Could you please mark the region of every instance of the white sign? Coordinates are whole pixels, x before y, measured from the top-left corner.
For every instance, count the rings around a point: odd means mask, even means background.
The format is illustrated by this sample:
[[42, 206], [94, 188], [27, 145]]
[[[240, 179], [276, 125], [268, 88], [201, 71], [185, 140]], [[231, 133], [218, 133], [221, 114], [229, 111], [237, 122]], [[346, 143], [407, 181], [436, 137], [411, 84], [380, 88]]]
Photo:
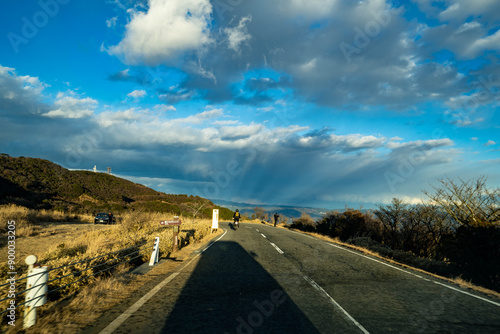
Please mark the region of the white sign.
[[219, 210], [217, 209], [213, 209], [212, 229], [218, 229], [219, 227]]

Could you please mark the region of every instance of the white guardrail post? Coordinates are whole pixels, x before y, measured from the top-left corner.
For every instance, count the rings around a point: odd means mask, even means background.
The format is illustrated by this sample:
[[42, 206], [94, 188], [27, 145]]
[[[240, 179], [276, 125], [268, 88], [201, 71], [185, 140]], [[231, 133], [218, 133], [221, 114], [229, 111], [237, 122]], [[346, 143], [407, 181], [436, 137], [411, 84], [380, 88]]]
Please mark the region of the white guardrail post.
[[25, 308], [25, 312], [23, 326], [24, 329], [34, 326], [37, 320], [36, 313], [36, 308], [45, 304], [47, 299], [48, 288], [47, 284], [48, 278], [48, 267], [34, 267], [37, 261], [37, 257], [35, 255], [31, 255], [26, 258], [25, 262], [29, 266], [28, 270], [27, 289], [25, 300], [26, 301]]
[[159, 260], [159, 244], [160, 238], [156, 236], [153, 248], [153, 251], [151, 255], [149, 266], [154, 266]]

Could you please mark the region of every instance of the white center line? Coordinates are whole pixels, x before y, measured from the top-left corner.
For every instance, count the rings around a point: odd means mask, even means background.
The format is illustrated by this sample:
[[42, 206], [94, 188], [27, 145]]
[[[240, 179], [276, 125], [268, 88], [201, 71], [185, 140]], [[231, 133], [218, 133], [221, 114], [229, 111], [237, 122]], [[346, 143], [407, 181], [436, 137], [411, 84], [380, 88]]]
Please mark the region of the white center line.
[[262, 237], [267, 238], [264, 234], [261, 233]]
[[371, 334], [358, 322], [339, 304], [318, 284], [308, 276], [303, 276], [304, 279], [309, 283], [317, 290], [324, 294], [329, 300], [337, 309], [344, 318], [349, 321], [353, 323], [360, 329], [362, 333], [367, 334]]
[[270, 244], [281, 254], [284, 254], [284, 252], [275, 244], [271, 242]]

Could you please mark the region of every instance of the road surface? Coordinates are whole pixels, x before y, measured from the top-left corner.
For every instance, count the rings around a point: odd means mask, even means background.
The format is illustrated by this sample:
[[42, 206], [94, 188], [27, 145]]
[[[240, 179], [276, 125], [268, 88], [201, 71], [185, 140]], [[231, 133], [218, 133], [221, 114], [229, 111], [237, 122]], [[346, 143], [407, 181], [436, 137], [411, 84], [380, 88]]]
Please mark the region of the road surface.
[[500, 333], [500, 300], [463, 289], [444, 281], [412, 271], [304, 234], [264, 225], [241, 223], [239, 230], [234, 230], [231, 224], [222, 223], [226, 233], [197, 253], [175, 271], [161, 278], [147, 294], [126, 302], [104, 315], [92, 328], [88, 328], [84, 333], [246, 333], [448, 333], [452, 334], [473, 333]]

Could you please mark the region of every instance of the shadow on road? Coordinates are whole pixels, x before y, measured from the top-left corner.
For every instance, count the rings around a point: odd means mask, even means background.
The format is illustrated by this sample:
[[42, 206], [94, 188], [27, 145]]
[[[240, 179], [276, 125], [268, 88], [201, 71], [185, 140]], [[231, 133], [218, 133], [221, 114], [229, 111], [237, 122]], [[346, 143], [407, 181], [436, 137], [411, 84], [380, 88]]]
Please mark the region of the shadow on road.
[[172, 311], [165, 322], [162, 333], [247, 333], [320, 333], [313, 325], [270, 274], [249, 254], [237, 243], [225, 241], [219, 241], [212, 246], [201, 258], [180, 295]]

